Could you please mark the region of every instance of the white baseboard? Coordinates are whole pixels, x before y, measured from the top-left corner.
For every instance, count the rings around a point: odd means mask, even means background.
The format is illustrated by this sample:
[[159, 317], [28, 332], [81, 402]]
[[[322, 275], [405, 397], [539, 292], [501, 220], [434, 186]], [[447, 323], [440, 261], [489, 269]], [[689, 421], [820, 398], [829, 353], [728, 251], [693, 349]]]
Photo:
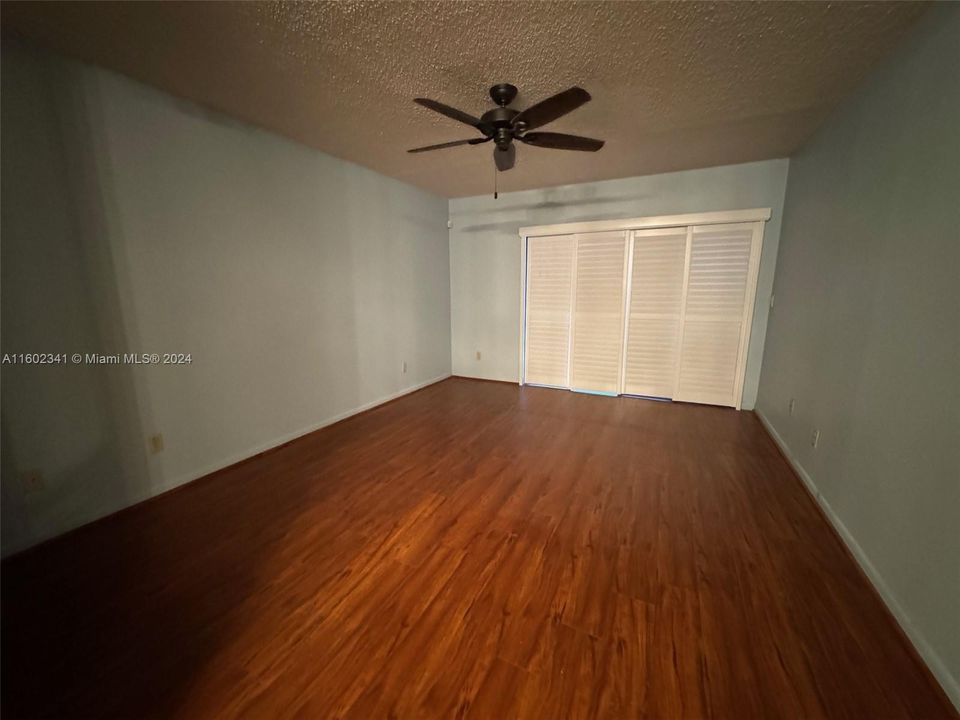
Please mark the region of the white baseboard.
[[518, 385], [519, 381], [516, 376], [510, 377], [496, 377], [488, 375], [482, 375], [474, 373], [467, 373], [454, 371], [452, 374], [453, 377], [457, 377], [469, 379], [484, 380], [510, 383]]
[[856, 540], [819, 491], [813, 480], [795, 457], [786, 443], [771, 423], [760, 410], [756, 408], [755, 413], [794, 470], [801, 479], [868, 578], [893, 616], [956, 708], [960, 711], [960, 685], [937, 653], [930, 645], [924, 636], [911, 621], [909, 616]]
[[154, 496], [228, 467], [280, 446], [328, 426], [439, 382], [451, 377], [450, 372], [387, 395], [383, 396], [290, 433], [283, 435], [211, 464], [183, 476], [166, 481], [156, 487], [150, 496]]

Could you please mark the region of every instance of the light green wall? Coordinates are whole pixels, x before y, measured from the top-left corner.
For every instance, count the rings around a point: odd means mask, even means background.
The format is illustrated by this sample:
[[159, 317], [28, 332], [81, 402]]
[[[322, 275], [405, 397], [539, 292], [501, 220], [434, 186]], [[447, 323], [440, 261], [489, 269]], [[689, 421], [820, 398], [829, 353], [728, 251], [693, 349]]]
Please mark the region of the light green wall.
[[[179, 366], [2, 366], [2, 548], [5, 555], [188, 481], [415, 386], [450, 375], [447, 200], [182, 101], [112, 73], [4, 41], [2, 64], [2, 352], [192, 353], [193, 363]], [[163, 453], [147, 453], [147, 436], [163, 433]], [[27, 492], [23, 477], [41, 474], [44, 488]]]
[[[960, 678], [960, 6], [939, 5], [922, 20], [914, 33], [791, 161], [774, 289], [776, 303], [770, 317], [757, 406], [812, 482], [866, 568], [952, 697], [960, 704], [956, 678]], [[812, 430], [822, 430], [818, 448], [810, 447]], [[797, 399], [794, 415], [787, 414], [790, 398]]]

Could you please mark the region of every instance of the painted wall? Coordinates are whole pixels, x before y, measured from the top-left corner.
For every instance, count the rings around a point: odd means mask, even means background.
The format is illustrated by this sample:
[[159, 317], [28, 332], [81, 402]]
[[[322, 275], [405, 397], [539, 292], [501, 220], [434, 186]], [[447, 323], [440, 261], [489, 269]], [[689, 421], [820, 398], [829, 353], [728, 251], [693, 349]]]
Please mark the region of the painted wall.
[[[2, 366], [2, 549], [8, 554], [248, 456], [350, 412], [450, 373], [449, 265], [446, 200], [175, 99], [113, 74], [5, 42], [2, 63], [2, 353], [191, 353], [193, 364], [174, 366]], [[147, 452], [147, 437], [162, 432], [166, 448], [159, 455]], [[27, 489], [37, 475], [44, 487]]]
[[[829, 120], [809, 144], [792, 159], [775, 285], [776, 303], [770, 318], [758, 407], [816, 490], [863, 564], [958, 706], [960, 669], [960, 84], [955, 82], [960, 60], [960, 7], [943, 4], [931, 10], [905, 44]], [[822, 430], [817, 449], [809, 443], [814, 429]], [[797, 399], [793, 416], [787, 411], [791, 397]]]
[[450, 200], [450, 233], [452, 356], [453, 374], [518, 382], [520, 305], [520, 227], [568, 222], [764, 207], [772, 208], [772, 219], [766, 224], [752, 333], [747, 362], [743, 406], [750, 410], [755, 400], [780, 229], [783, 197], [788, 169], [785, 159], [528, 191], [502, 193], [496, 201], [491, 195]]

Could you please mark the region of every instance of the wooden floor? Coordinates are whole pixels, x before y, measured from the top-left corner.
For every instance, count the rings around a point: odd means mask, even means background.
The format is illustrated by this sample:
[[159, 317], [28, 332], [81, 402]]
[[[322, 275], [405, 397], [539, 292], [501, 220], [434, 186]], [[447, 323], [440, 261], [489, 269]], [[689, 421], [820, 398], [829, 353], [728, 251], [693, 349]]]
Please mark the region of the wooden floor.
[[339, 718], [535, 719], [592, 718], [933, 718], [956, 717], [752, 413], [452, 379], [321, 431], [21, 555], [3, 565], [3, 717]]

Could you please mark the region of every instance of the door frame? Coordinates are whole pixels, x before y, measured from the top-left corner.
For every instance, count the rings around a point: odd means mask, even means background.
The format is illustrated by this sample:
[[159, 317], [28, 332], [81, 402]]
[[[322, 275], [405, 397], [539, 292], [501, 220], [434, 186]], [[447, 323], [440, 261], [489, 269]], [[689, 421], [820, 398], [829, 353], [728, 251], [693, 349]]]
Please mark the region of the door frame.
[[745, 305], [745, 320], [741, 334], [736, 383], [736, 407], [739, 411], [741, 405], [751, 327], [755, 306], [755, 298], [763, 236], [764, 224], [771, 216], [771, 208], [755, 208], [749, 209], [641, 217], [615, 220], [604, 220], [521, 227], [518, 232], [520, 241], [520, 291], [519, 362], [518, 374], [520, 386], [525, 385], [526, 351], [527, 245], [528, 238], [533, 237], [614, 231], [624, 231], [627, 235], [627, 249], [631, 246], [633, 239], [631, 231], [635, 230], [684, 226], [699, 226], [715, 224], [754, 223], [757, 238], [751, 256]]

